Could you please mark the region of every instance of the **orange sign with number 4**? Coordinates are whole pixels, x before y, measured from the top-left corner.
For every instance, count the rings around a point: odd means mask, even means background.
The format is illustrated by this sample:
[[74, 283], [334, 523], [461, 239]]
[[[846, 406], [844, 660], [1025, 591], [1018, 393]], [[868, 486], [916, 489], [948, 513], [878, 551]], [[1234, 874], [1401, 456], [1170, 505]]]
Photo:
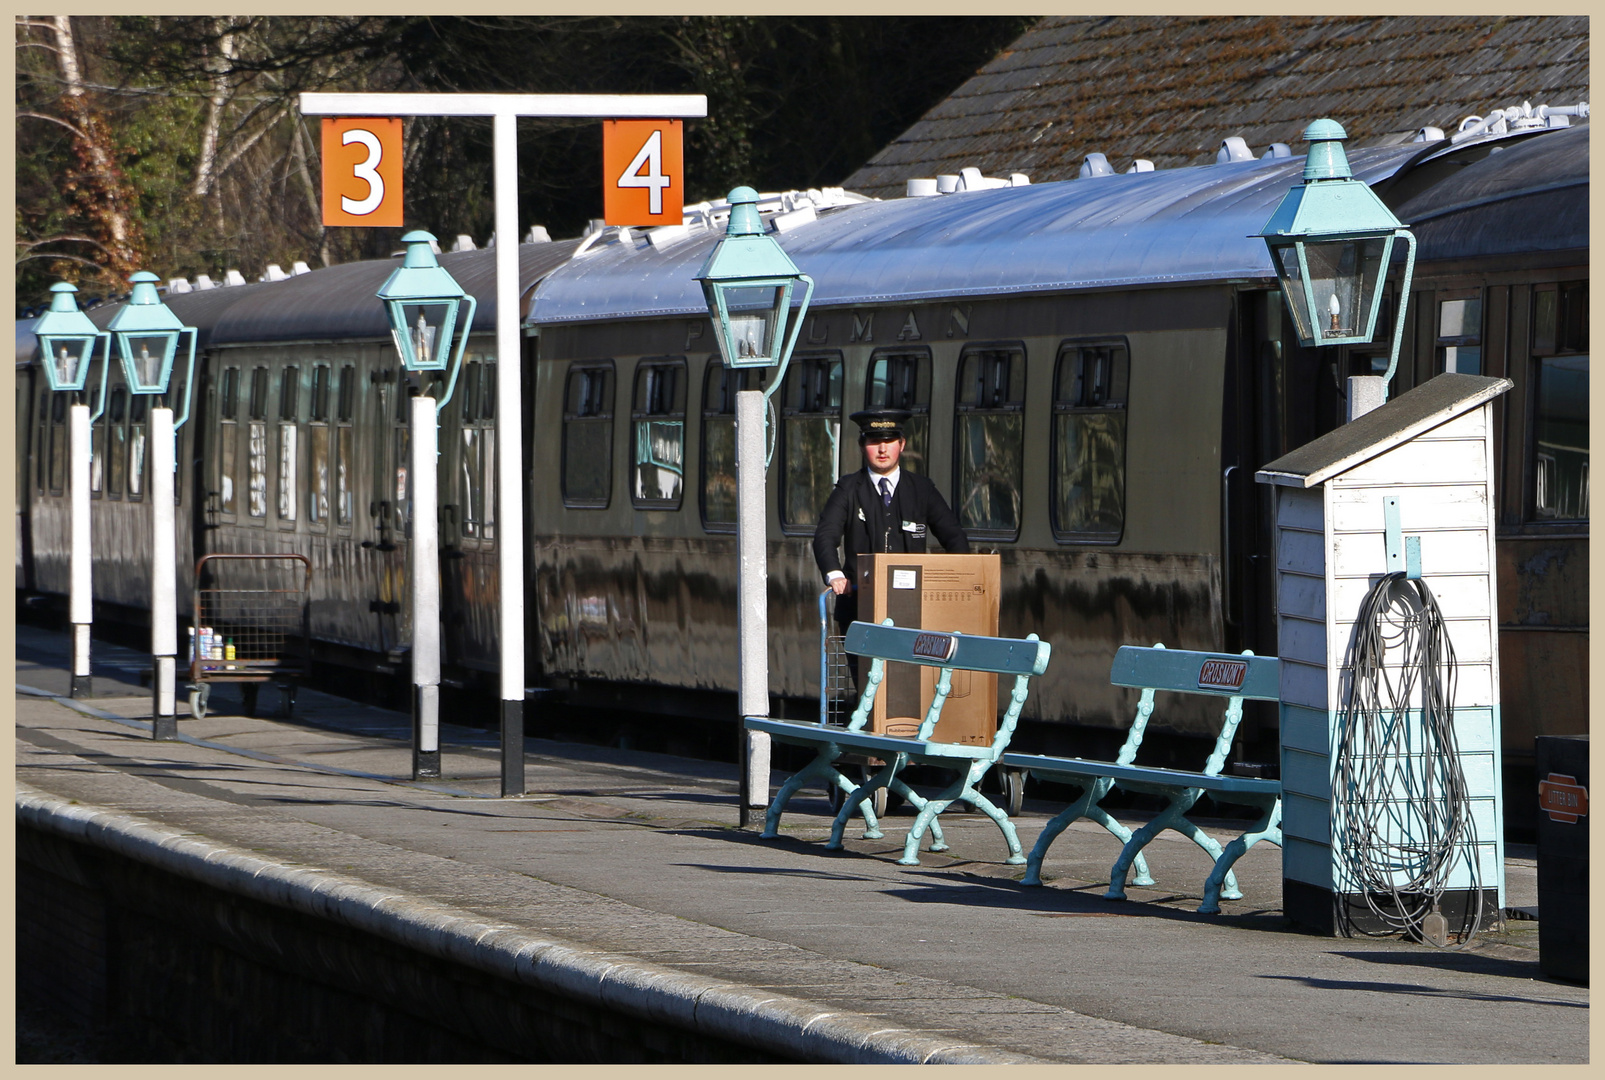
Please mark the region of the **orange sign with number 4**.
[[683, 123], [679, 120], [607, 120], [603, 122], [604, 218], [606, 225], [649, 226], [683, 224], [684, 185], [683, 164]]
[[403, 226], [402, 173], [402, 121], [398, 118], [325, 118], [322, 122], [323, 196], [323, 225], [328, 226], [364, 226], [397, 227]]

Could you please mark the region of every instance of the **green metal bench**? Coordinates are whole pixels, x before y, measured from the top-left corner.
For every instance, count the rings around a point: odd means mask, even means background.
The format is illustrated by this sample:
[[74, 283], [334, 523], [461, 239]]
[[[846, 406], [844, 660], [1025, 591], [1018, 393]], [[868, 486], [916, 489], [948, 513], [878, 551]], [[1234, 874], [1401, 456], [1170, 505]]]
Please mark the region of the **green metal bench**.
[[[1241, 898], [1231, 866], [1260, 839], [1281, 845], [1281, 784], [1276, 780], [1220, 775], [1247, 700], [1279, 700], [1279, 660], [1246, 652], [1238, 656], [1167, 649], [1160, 643], [1152, 648], [1120, 647], [1110, 673], [1112, 684], [1143, 689], [1140, 702], [1126, 740], [1114, 763], [1014, 753], [1004, 754], [1003, 765], [1080, 788], [1082, 795], [1043, 828], [1027, 862], [1025, 885], [1041, 885], [1041, 864], [1051, 844], [1070, 823], [1083, 816], [1095, 821], [1123, 842], [1122, 851], [1111, 869], [1107, 899], [1124, 899], [1127, 871], [1135, 869], [1135, 885], [1154, 884], [1141, 850], [1167, 827], [1187, 836], [1210, 855], [1214, 864], [1205, 884], [1201, 913], [1220, 913], [1219, 900]], [[1154, 707], [1155, 690], [1223, 696], [1228, 699], [1221, 729], [1202, 772], [1145, 767], [1133, 763]], [[1224, 848], [1184, 816], [1207, 790], [1217, 800], [1255, 807], [1261, 811], [1259, 819]], [[1098, 805], [1113, 787], [1165, 796], [1168, 804], [1153, 820], [1131, 833]]]
[[[954, 802], [965, 801], [994, 820], [1010, 848], [1009, 863], [1025, 862], [1015, 830], [1007, 815], [978, 792], [976, 786], [984, 773], [1003, 756], [1027, 696], [1029, 679], [1046, 671], [1052, 647], [1032, 635], [1024, 639], [998, 638], [895, 627], [889, 619], [882, 625], [854, 621], [847, 630], [845, 650], [872, 659], [863, 694], [846, 728], [760, 717], [744, 717], [746, 728], [766, 732], [779, 741], [815, 748], [815, 759], [784, 782], [766, 813], [764, 837], [774, 837], [785, 805], [803, 785], [819, 780], [847, 792], [834, 821], [827, 849], [840, 850], [846, 823], [861, 806], [868, 840], [883, 836], [868, 803], [880, 788], [897, 793], [918, 810], [899, 864], [918, 865], [918, 846], [928, 827], [932, 834], [931, 851], [947, 850], [937, 816]], [[992, 744], [980, 746], [935, 741], [931, 738], [948, 695], [954, 669], [1016, 676], [1011, 699]], [[934, 698], [914, 738], [876, 734], [861, 730], [868, 721], [888, 660], [939, 668]], [[898, 776], [911, 763], [940, 766], [958, 772], [958, 778], [928, 801]], [[886, 763], [864, 783], [854, 786], [836, 766], [848, 754], [873, 756]]]

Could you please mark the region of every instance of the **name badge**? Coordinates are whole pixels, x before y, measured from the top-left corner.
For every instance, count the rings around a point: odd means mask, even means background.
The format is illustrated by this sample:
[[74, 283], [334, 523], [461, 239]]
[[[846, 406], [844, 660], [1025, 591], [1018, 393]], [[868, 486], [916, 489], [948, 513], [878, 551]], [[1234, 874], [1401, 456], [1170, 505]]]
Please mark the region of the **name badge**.
[[915, 537], [924, 537], [926, 534], [926, 524], [904, 521], [902, 523], [902, 531], [909, 533]]

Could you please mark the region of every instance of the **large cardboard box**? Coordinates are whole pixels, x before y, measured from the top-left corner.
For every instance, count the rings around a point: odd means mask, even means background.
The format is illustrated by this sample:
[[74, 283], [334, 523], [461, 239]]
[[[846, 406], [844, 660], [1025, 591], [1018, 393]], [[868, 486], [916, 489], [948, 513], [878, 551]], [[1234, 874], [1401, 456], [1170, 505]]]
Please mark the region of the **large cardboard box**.
[[[877, 623], [890, 616], [896, 626], [994, 636], [998, 633], [1000, 562], [999, 555], [913, 554], [878, 554], [859, 557], [859, 618]], [[933, 737], [942, 741], [976, 745], [989, 745], [997, 733], [997, 675], [954, 670], [948, 698]], [[888, 663], [871, 718], [871, 731], [898, 736], [914, 736], [933, 698], [939, 669], [912, 664]], [[860, 665], [860, 680], [867, 676], [868, 663]]]

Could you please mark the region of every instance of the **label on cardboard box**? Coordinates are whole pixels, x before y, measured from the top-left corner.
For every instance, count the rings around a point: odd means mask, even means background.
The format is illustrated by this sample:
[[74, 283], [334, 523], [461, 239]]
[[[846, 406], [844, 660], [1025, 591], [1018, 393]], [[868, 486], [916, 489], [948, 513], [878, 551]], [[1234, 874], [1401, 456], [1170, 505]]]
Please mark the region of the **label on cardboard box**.
[[917, 588], [917, 573], [913, 570], [900, 569], [891, 571], [891, 588], [896, 589], [911, 590]]

